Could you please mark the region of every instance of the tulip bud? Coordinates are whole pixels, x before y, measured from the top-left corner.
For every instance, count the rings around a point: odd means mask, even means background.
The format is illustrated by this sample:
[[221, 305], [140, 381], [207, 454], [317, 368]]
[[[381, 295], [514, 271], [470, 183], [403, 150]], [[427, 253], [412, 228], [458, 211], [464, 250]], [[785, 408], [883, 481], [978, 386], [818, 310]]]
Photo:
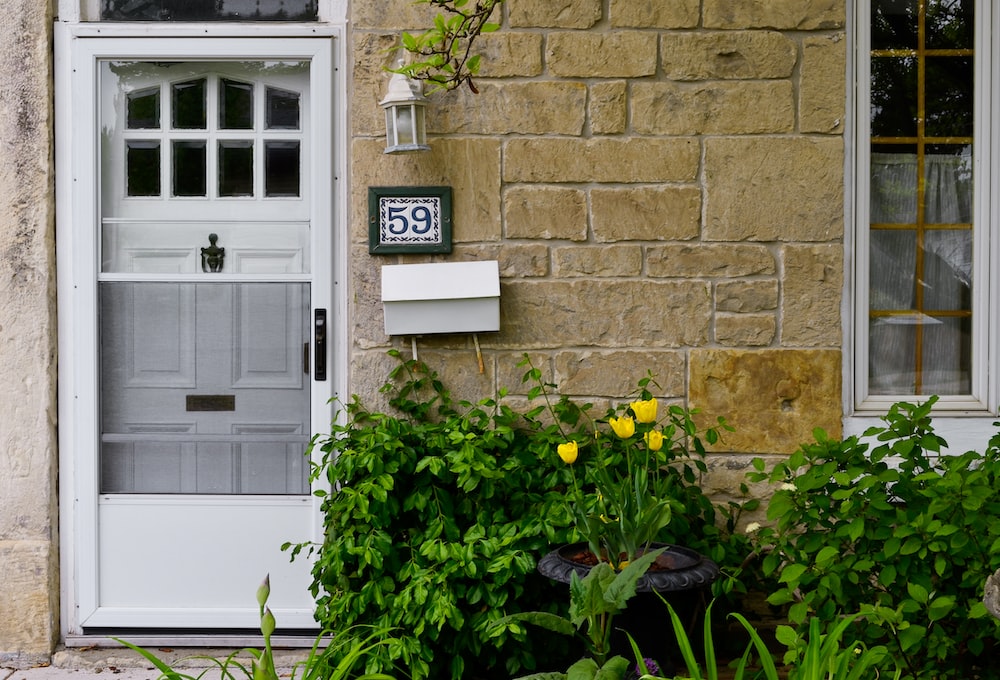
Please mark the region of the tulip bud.
[[651, 430], [644, 435], [644, 439], [647, 447], [649, 450], [654, 452], [658, 451], [662, 448], [664, 437], [661, 431], [657, 430]]
[[619, 418], [611, 417], [609, 421], [611, 428], [618, 437], [624, 439], [632, 437], [635, 432], [635, 422], [631, 416], [623, 416]]
[[559, 456], [565, 463], [570, 465], [574, 463], [578, 456], [578, 445], [576, 441], [571, 441], [561, 444], [559, 444], [557, 448], [557, 452]]
[[656, 422], [657, 414], [657, 401], [654, 397], [648, 400], [639, 400], [631, 403], [630, 407], [635, 416], [636, 421], [640, 423], [652, 423]]

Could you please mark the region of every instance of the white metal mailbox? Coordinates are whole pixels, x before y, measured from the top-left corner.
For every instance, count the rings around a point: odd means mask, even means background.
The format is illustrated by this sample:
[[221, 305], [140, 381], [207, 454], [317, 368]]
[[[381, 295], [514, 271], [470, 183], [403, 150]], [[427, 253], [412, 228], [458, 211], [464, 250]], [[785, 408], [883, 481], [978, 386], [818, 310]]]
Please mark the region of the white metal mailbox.
[[499, 330], [499, 269], [497, 261], [476, 261], [472, 262], [429, 263], [383, 266], [381, 283], [386, 333], [390, 335], [414, 335], [440, 333], [473, 333]]

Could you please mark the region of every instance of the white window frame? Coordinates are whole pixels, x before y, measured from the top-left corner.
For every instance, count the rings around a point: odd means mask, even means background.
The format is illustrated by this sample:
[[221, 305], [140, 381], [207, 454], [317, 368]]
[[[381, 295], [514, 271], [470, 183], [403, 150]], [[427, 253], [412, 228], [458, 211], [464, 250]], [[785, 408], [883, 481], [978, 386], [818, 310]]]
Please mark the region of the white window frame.
[[[85, 21], [99, 22], [101, 0], [58, 0], [59, 21], [69, 23]], [[347, 20], [348, 0], [318, 0], [318, 22], [310, 25], [319, 26], [323, 24], [344, 26]], [[167, 23], [157, 23], [158, 29], [166, 28]], [[241, 24], [241, 26], [248, 26], [253, 24]]]
[[[292, 56], [286, 38], [324, 38], [330, 40], [330, 101], [333, 129], [318, 132], [315, 148], [330, 148], [328, 184], [312, 186], [312, 194], [332, 197], [314, 216], [331, 224], [331, 252], [313, 254], [314, 262], [328, 262], [330, 287], [331, 390], [336, 398], [348, 394], [347, 301], [349, 189], [346, 180], [348, 173], [347, 85], [343, 64], [348, 63], [346, 43], [346, 1], [320, 0], [321, 18], [337, 20], [303, 23], [104, 23], [79, 21], [87, 9], [74, 0], [59, 0], [60, 18], [55, 25], [55, 63], [56, 197], [59, 343], [60, 507], [61, 631], [66, 644], [87, 644], [81, 627], [80, 604], [97, 600], [93, 574], [84, 579], [78, 565], [95, 561], [97, 477], [78, 461], [78, 442], [93, 440], [97, 417], [79, 405], [98, 402], [88, 388], [97, 384], [95, 363], [73, 357], [97, 357], [96, 334], [96, 210], [95, 197], [77, 190], [80, 173], [98, 173], [96, 148], [74, 156], [73, 131], [85, 127], [88, 139], [96, 138], [97, 92], [75, 93], [73, 73], [77, 68], [96, 68], [96, 63], [74, 63], [75, 41], [85, 40], [111, 50], [118, 44], [157, 41], [156, 53], [186, 59]], [[329, 407], [313, 409], [313, 429], [323, 430], [330, 421]], [[74, 496], [84, 476], [94, 483], [93, 502]], [[218, 44], [239, 45], [239, 57]], [[101, 52], [102, 56], [127, 57], [131, 55]], [[317, 520], [315, 535], [321, 536], [321, 522]], [[95, 6], [97, 0], [82, 0]]]
[[[949, 443], [951, 451], [959, 452], [974, 448], [981, 450], [997, 429], [993, 426], [1000, 404], [1000, 298], [1000, 198], [995, 185], [1000, 175], [1000, 126], [1000, 85], [993, 82], [1000, 73], [1000, 9], [993, 8], [993, 0], [977, 0], [975, 46], [975, 85], [977, 94], [974, 130], [974, 242], [973, 331], [972, 386], [970, 395], [941, 395], [935, 408], [934, 427]], [[897, 401], [920, 402], [926, 398], [903, 395], [868, 395], [868, 329], [869, 199], [869, 108], [870, 0], [857, 0], [849, 6], [850, 35], [848, 109], [852, 111], [847, 160], [848, 195], [847, 220], [853, 227], [845, 240], [846, 258], [853, 275], [846, 278], [845, 295], [849, 309], [845, 310], [844, 435], [859, 435], [870, 426], [881, 423], [880, 417]]]

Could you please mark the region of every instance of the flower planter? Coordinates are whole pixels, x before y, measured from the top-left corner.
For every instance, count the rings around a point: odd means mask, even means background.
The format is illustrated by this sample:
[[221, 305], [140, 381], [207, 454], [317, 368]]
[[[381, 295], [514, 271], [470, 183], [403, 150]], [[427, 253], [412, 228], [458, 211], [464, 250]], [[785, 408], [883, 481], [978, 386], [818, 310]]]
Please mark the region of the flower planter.
[[[711, 585], [719, 576], [719, 568], [713, 561], [688, 548], [658, 543], [653, 543], [652, 548], [668, 547], [656, 560], [653, 567], [637, 581], [637, 592], [642, 593], [658, 592], [662, 593], [691, 591]], [[576, 543], [563, 546], [545, 555], [538, 563], [538, 571], [552, 580], [568, 584], [574, 571], [580, 576], [585, 576], [597, 561], [595, 556], [589, 550], [586, 543]]]
[[[705, 591], [718, 577], [720, 572], [715, 562], [688, 548], [657, 543], [650, 547], [655, 548], [667, 547], [654, 564], [637, 582], [637, 593], [628, 603], [627, 608], [616, 617], [610, 650], [631, 660], [635, 656], [624, 632], [629, 634], [636, 642], [644, 656], [658, 660], [663, 671], [668, 671], [679, 656], [668, 612], [661, 598], [665, 599], [680, 617], [696, 649], [700, 649], [703, 616], [706, 604]], [[574, 571], [581, 577], [585, 576], [597, 561], [584, 542], [562, 546], [548, 553], [540, 560], [537, 568], [540, 573], [554, 581], [569, 584]]]

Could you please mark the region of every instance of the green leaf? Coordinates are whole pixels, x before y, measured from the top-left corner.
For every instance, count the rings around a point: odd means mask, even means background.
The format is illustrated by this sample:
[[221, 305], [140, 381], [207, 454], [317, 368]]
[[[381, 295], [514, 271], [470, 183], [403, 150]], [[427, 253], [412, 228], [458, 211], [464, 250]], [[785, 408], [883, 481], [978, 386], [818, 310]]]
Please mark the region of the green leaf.
[[594, 680], [598, 671], [598, 665], [592, 658], [584, 658], [571, 665], [566, 674], [566, 680]]
[[620, 680], [625, 677], [629, 669], [629, 661], [621, 656], [614, 656], [605, 663], [597, 672], [594, 676], [595, 680]]
[[797, 584], [801, 577], [808, 569], [807, 565], [799, 564], [790, 564], [781, 571], [778, 581], [782, 583], [787, 583], [791, 585]]
[[944, 618], [951, 612], [955, 605], [955, 599], [951, 596], [941, 596], [934, 599], [930, 604], [928, 608], [928, 617], [930, 621], [937, 621]]
[[911, 598], [922, 604], [926, 604], [929, 598], [929, 594], [926, 588], [917, 583], [907, 583], [907, 591]]
[[818, 567], [824, 568], [830, 566], [840, 554], [840, 550], [838, 548], [831, 546], [825, 546], [820, 550], [815, 559], [815, 562]]

